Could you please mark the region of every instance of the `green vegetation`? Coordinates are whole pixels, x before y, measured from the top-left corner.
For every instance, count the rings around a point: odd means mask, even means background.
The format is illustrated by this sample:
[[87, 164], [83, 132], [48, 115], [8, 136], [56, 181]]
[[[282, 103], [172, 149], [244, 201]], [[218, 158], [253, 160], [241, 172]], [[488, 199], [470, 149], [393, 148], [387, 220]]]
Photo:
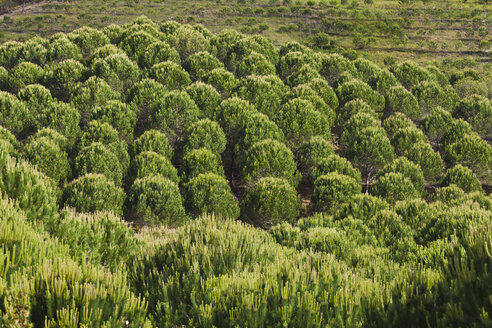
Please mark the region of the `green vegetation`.
[[[356, 47], [369, 49], [379, 41], [361, 28], [371, 26], [370, 10], [364, 25], [337, 19], [321, 19], [324, 31], [305, 43], [289, 42], [276, 46], [272, 39], [252, 33], [279, 33], [274, 25], [265, 25], [263, 18], [279, 17], [314, 20], [322, 11], [335, 16], [339, 7], [351, 15], [371, 6], [389, 10], [389, 3], [323, 2], [293, 3], [287, 0], [281, 3], [238, 3], [233, 6], [248, 18], [244, 35], [229, 29], [217, 34], [201, 26], [168, 21], [159, 23], [142, 16], [124, 25], [111, 25], [98, 30], [87, 25], [69, 33], [0, 43], [0, 283], [0, 327], [358, 327], [487, 327], [492, 325], [492, 159], [489, 78], [485, 70], [451, 69], [386, 58], [385, 67], [364, 57], [364, 52], [342, 50], [327, 32], [349, 29]], [[45, 3], [42, 9], [72, 11], [80, 3]], [[390, 32], [407, 45], [406, 29], [392, 23]], [[216, 2], [210, 18], [220, 9], [228, 17], [231, 3]], [[194, 4], [193, 19], [207, 11], [207, 1]], [[487, 34], [480, 19], [472, 21], [474, 28], [482, 39]], [[96, 26], [105, 5], [91, 4]], [[307, 22], [296, 26], [296, 33], [313, 33]], [[135, 10], [149, 3], [125, 3], [125, 10]], [[14, 22], [4, 18], [9, 36]], [[411, 5], [402, 0], [397, 13]], [[158, 13], [163, 4], [156, 2], [152, 9]], [[123, 3], [116, 1], [113, 10], [120, 11]], [[379, 19], [381, 28], [392, 21]], [[86, 20], [82, 9], [77, 20]], [[190, 9], [185, 1], [180, 10]]]

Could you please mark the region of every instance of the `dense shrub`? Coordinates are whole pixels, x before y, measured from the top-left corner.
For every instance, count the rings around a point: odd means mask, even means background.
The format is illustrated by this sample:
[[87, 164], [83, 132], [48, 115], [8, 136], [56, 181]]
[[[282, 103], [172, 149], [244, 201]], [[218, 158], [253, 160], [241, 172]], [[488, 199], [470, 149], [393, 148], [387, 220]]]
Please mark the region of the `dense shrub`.
[[308, 173], [309, 182], [314, 185], [316, 180], [321, 176], [330, 173], [334, 172], [339, 174], [353, 178], [357, 184], [361, 185], [361, 175], [359, 171], [352, 166], [350, 162], [346, 159], [334, 154], [324, 157], [320, 158], [316, 161], [310, 169]]
[[182, 139], [186, 130], [194, 123], [198, 120], [201, 115], [200, 111], [194, 102], [186, 92], [182, 91], [174, 91], [167, 93], [159, 103], [159, 108], [151, 118], [153, 127], [160, 130], [166, 134], [172, 144]]
[[104, 105], [108, 100], [119, 100], [122, 96], [117, 92], [113, 91], [109, 85], [103, 80], [97, 77], [93, 76], [84, 82], [77, 85], [72, 93], [70, 97], [70, 101], [79, 111], [83, 123], [86, 125], [92, 112], [96, 107]]
[[100, 142], [115, 154], [121, 166], [124, 175], [129, 166], [129, 162], [130, 160], [128, 152], [128, 145], [119, 139], [118, 132], [110, 124], [97, 121], [91, 121], [81, 137], [79, 143], [78, 148], [81, 149], [95, 142]]
[[297, 186], [299, 179], [299, 174], [296, 170], [296, 166], [294, 161], [292, 152], [283, 144], [277, 141], [269, 139], [264, 139], [266, 140], [259, 141], [252, 145], [247, 152], [242, 173], [242, 177], [246, 183], [253, 183], [263, 177], [274, 177], [286, 179], [292, 186]]
[[45, 175], [37, 170], [27, 162], [17, 160], [11, 157], [0, 149], [0, 192], [15, 201], [20, 209], [24, 210], [27, 218], [31, 221], [51, 222], [56, 219], [56, 215], [58, 210], [58, 193], [55, 183]]
[[70, 206], [81, 212], [108, 211], [112, 211], [116, 214], [121, 215], [123, 203], [125, 198], [125, 194], [121, 188], [116, 187], [114, 183], [101, 174], [87, 174], [69, 183], [65, 188], [63, 192], [63, 201], [65, 205]]
[[418, 119], [423, 113], [416, 98], [407, 90], [401, 86], [391, 87], [388, 92], [386, 96], [386, 109], [388, 113], [400, 112], [406, 115], [415, 119]]
[[226, 147], [226, 136], [217, 122], [205, 119], [196, 122], [187, 129], [183, 142], [183, 153], [186, 154], [193, 149], [206, 148], [219, 157], [224, 151]]
[[444, 186], [449, 186], [453, 184], [459, 187], [468, 193], [475, 191], [480, 191], [482, 190], [480, 182], [470, 169], [462, 166], [463, 165], [457, 165], [447, 171], [442, 180], [441, 185]]
[[110, 100], [100, 107], [95, 108], [91, 115], [90, 119], [108, 123], [116, 129], [119, 133], [120, 138], [129, 143], [133, 141], [133, 134], [136, 123], [136, 115], [134, 110], [131, 106], [119, 101], [114, 100]]
[[199, 174], [190, 179], [185, 185], [185, 208], [194, 216], [198, 216], [204, 213], [211, 213], [228, 218], [236, 219], [239, 215], [239, 205], [229, 186], [229, 182], [223, 176], [215, 174], [212, 170], [207, 173]]
[[330, 172], [319, 176], [314, 182], [314, 187], [312, 197], [311, 195], [312, 208], [317, 211], [332, 212], [342, 203], [354, 195], [361, 191], [361, 185], [356, 180], [351, 177], [339, 173], [335, 172]]
[[400, 157], [384, 167], [378, 172], [378, 176], [382, 176], [388, 173], [400, 173], [411, 181], [416, 191], [422, 196], [425, 192], [425, 185], [424, 176], [422, 170], [419, 165], [410, 161], [404, 157]]
[[222, 100], [220, 95], [215, 88], [210, 85], [206, 84], [202, 82], [195, 82], [186, 88], [186, 91], [201, 111], [203, 116], [210, 118], [214, 117], [215, 110], [220, 104]]
[[284, 222], [289, 222], [293, 223], [299, 215], [300, 205], [300, 200], [295, 189], [291, 186], [287, 180], [278, 178], [266, 177], [258, 180], [251, 189], [248, 190], [245, 197], [241, 203], [241, 217], [246, 220], [253, 223], [266, 228]]
[[130, 176], [132, 181], [139, 178], [142, 178], [153, 175], [159, 175], [165, 178], [170, 180], [176, 184], [180, 183], [177, 170], [167, 158], [163, 156], [152, 151], [142, 151], [132, 159], [132, 163], [130, 169]]
[[415, 188], [413, 184], [411, 179], [406, 177], [404, 174], [397, 172], [389, 172], [382, 175], [377, 178], [371, 186], [370, 189], [371, 194], [384, 199], [390, 203], [395, 203], [396, 201], [417, 198], [419, 194]]
[[103, 144], [100, 142], [94, 142], [80, 150], [74, 162], [75, 170], [78, 177], [81, 177], [89, 173], [101, 174], [111, 181], [117, 186], [121, 185], [123, 174], [121, 165], [116, 155]]
[[30, 118], [30, 114], [24, 103], [19, 100], [13, 95], [3, 91], [0, 91], [0, 112], [1, 116], [0, 121], [0, 125], [1, 125], [9, 129], [9, 131], [16, 135], [20, 134], [23, 130], [29, 127]]
[[315, 165], [321, 160], [334, 154], [333, 145], [323, 136], [315, 136], [300, 146], [297, 156], [298, 165], [301, 172], [304, 174], [314, 165]]
[[289, 145], [296, 146], [307, 141], [312, 137], [318, 135], [329, 137], [330, 135], [330, 127], [328, 121], [325, 116], [315, 110], [315, 108], [309, 101], [297, 98], [295, 98], [284, 104], [273, 119], [276, 124], [281, 128], [285, 135], [286, 141]]
[[30, 139], [23, 149], [24, 157], [41, 172], [54, 180], [58, 184], [62, 185], [66, 183], [71, 174], [71, 170], [67, 153], [61, 150], [57, 143], [53, 140], [47, 137], [40, 136], [36, 136]]
[[385, 99], [379, 94], [376, 91], [372, 90], [370, 86], [363, 82], [356, 80], [352, 80], [339, 85], [336, 90], [338, 99], [341, 105], [345, 104], [352, 100], [360, 99], [367, 103], [372, 108], [377, 112], [383, 112], [385, 105]]
[[194, 149], [186, 153], [183, 157], [183, 163], [181, 171], [182, 176], [184, 180], [188, 180], [196, 177], [201, 174], [210, 172], [219, 175], [224, 175], [223, 169], [220, 164], [220, 157], [219, 157], [207, 148], [200, 148], [198, 149]]
[[165, 86], [167, 90], [180, 90], [185, 88], [191, 84], [191, 79], [188, 73], [179, 65], [174, 62], [166, 61], [167, 62], [162, 62], [155, 65], [150, 69], [150, 77]]
[[22, 62], [13, 68], [9, 73], [9, 88], [13, 93], [17, 93], [21, 89], [30, 84], [36, 84], [41, 82], [44, 77], [45, 73], [43, 69], [39, 66], [33, 63], [29, 62]]
[[179, 225], [184, 221], [186, 217], [181, 198], [178, 186], [170, 180], [159, 175], [151, 175], [135, 180], [128, 195], [129, 217], [135, 220], [153, 224]]
[[473, 129], [475, 131], [481, 135], [490, 135], [492, 132], [492, 106], [490, 102], [487, 98], [477, 95], [473, 95], [463, 99], [462, 99], [456, 107], [453, 113], [455, 117], [464, 119], [469, 122]]
[[399, 130], [412, 127], [414, 126], [413, 122], [402, 113], [396, 112], [384, 120], [383, 128], [384, 128], [389, 138], [391, 139]]

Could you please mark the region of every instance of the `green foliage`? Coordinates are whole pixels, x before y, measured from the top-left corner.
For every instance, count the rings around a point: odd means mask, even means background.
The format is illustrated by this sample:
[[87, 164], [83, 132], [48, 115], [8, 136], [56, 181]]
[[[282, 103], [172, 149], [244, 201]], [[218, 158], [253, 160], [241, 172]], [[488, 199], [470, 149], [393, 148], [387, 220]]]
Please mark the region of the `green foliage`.
[[47, 57], [49, 61], [54, 63], [72, 59], [74, 60], [78, 60], [82, 59], [81, 49], [74, 43], [65, 35], [60, 35], [57, 37], [52, 37], [49, 44], [47, 48]]
[[273, 120], [284, 133], [288, 145], [297, 146], [307, 141], [312, 137], [318, 135], [329, 137], [330, 135], [330, 127], [327, 119], [320, 112], [316, 111], [314, 106], [309, 101], [298, 98], [295, 98], [285, 103], [277, 113]]
[[81, 212], [107, 211], [111, 211], [118, 215], [122, 214], [122, 208], [125, 197], [123, 190], [115, 185], [114, 183], [101, 174], [96, 174], [90, 173], [70, 182], [65, 188], [63, 192], [63, 201], [66, 206], [72, 207]]
[[27, 108], [24, 103], [20, 101], [13, 95], [3, 91], [0, 91], [0, 125], [8, 128], [14, 135], [18, 135], [25, 129], [29, 127], [30, 114]]
[[223, 176], [215, 174], [212, 170], [207, 172], [196, 175], [185, 184], [185, 206], [190, 213], [195, 217], [205, 213], [213, 213], [216, 215], [234, 219], [239, 218], [240, 211], [237, 199], [235, 197], [232, 192], [228, 182]]
[[108, 83], [98, 77], [92, 76], [83, 83], [79, 83], [71, 95], [70, 101], [79, 112], [83, 124], [87, 124], [92, 112], [95, 108], [103, 105], [110, 100], [119, 100], [121, 97], [119, 93], [112, 90]]
[[382, 112], [385, 106], [385, 102], [384, 97], [375, 91], [371, 89], [371, 87], [365, 83], [361, 81], [357, 80], [353, 80], [340, 84], [336, 90], [337, 96], [341, 106], [355, 99], [361, 99], [377, 112]]
[[40, 136], [36, 136], [29, 139], [27, 144], [23, 147], [23, 153], [25, 158], [42, 173], [51, 178], [57, 183], [55, 184], [63, 185], [71, 175], [71, 171], [67, 153], [61, 150], [57, 143], [53, 140], [47, 137]]
[[305, 174], [313, 165], [317, 165], [318, 162], [324, 158], [331, 156], [334, 152], [332, 144], [322, 136], [313, 136], [309, 141], [305, 143], [300, 146], [299, 151], [297, 155], [298, 165], [301, 172]]
[[396, 153], [401, 155], [406, 153], [410, 148], [417, 143], [422, 142], [427, 142], [427, 139], [423, 132], [414, 126], [409, 127], [398, 130], [391, 138], [391, 143], [395, 149]]
[[431, 181], [436, 181], [443, 171], [444, 165], [442, 160], [440, 154], [434, 151], [429, 143], [423, 142], [418, 142], [414, 144], [405, 152], [404, 156], [408, 158], [408, 159], [421, 167], [423, 173], [426, 180]]
[[413, 122], [402, 113], [396, 112], [384, 120], [383, 128], [384, 128], [387, 134], [390, 139], [400, 130], [407, 128], [410, 128], [414, 126]]
[[[28, 223], [26, 215], [17, 209], [14, 202], [2, 199], [0, 205], [1, 237], [3, 250], [2, 257], [7, 264], [3, 268], [1, 276], [2, 288], [0, 292], [3, 302], [1, 324], [9, 326], [8, 320], [13, 319], [11, 327], [32, 327], [85, 326], [98, 327], [123, 325], [122, 317], [134, 326], [149, 327], [149, 323], [146, 317], [146, 303], [142, 298], [135, 295], [130, 290], [126, 274], [119, 272], [112, 273], [104, 268], [88, 263], [84, 254], [80, 254], [80, 264], [70, 256], [70, 248], [41, 230]], [[101, 250], [107, 259], [118, 251], [104, 253], [102, 248], [88, 249], [92, 252]], [[109, 239], [109, 233], [103, 237]], [[66, 220], [61, 224], [66, 226]], [[70, 244], [68, 239], [62, 239]]]
[[183, 180], [188, 180], [198, 176], [198, 175], [210, 172], [219, 175], [224, 175], [223, 169], [221, 166], [220, 157], [215, 154], [207, 148], [200, 148], [198, 149], [194, 149], [188, 152], [183, 156], [182, 174]]
[[365, 180], [367, 186], [369, 184], [377, 170], [393, 160], [394, 154], [392, 146], [383, 129], [379, 127], [367, 127], [359, 131], [347, 142], [346, 149], [347, 158], [351, 161], [356, 168], [358, 168]]
[[258, 180], [247, 193], [241, 204], [241, 218], [260, 226], [267, 228], [283, 222], [289, 222], [293, 223], [298, 217], [300, 208], [300, 200], [295, 189], [291, 186], [287, 180], [278, 178], [266, 177]]
[[239, 77], [245, 77], [251, 75], [255, 75], [264, 76], [273, 74], [277, 73], [275, 68], [270, 61], [269, 61], [262, 55], [253, 51], [249, 55], [244, 57], [240, 63], [239, 63], [237, 68], [236, 73]]
[[442, 139], [448, 132], [452, 123], [453, 119], [450, 113], [441, 107], [437, 107], [430, 110], [429, 116], [426, 116], [421, 125], [421, 128], [425, 133], [430, 141], [435, 144], [439, 145]]
[[160, 130], [166, 134], [172, 144], [182, 139], [186, 130], [194, 123], [198, 120], [201, 114], [200, 111], [194, 102], [186, 92], [182, 91], [173, 91], [166, 94], [159, 102], [159, 107], [160, 107], [151, 119], [153, 127]]
[[128, 102], [136, 108], [137, 119], [138, 123], [138, 130], [142, 131], [147, 128], [150, 118], [160, 109], [161, 101], [167, 94], [167, 89], [161, 84], [152, 79], [145, 78], [136, 83], [129, 92], [128, 98]]
[[492, 179], [492, 147], [484, 140], [475, 135], [466, 135], [459, 139], [454, 143], [445, 147], [445, 160], [452, 165], [459, 164], [463, 165], [472, 169], [475, 174], [482, 179], [489, 181]]
[[213, 119], [219, 123], [226, 135], [229, 141], [233, 137], [244, 123], [248, 117], [256, 112], [256, 109], [250, 103], [237, 97], [233, 97], [223, 101], [213, 114]]
[[152, 151], [145, 151], [138, 154], [132, 161], [130, 169], [130, 175], [132, 181], [139, 178], [142, 178], [153, 175], [159, 175], [165, 178], [170, 180], [176, 184], [179, 184], [179, 179], [178, 174], [176, 169], [168, 159], [163, 156], [156, 153]]
[[223, 99], [229, 98], [240, 84], [234, 75], [230, 72], [223, 68], [216, 68], [209, 72], [206, 76], [204, 81], [214, 87], [219, 93]]
[[334, 171], [319, 176], [314, 182], [314, 186], [313, 193], [311, 197], [311, 205], [314, 211], [333, 212], [339, 204], [344, 202], [354, 195], [361, 191], [361, 185], [352, 177]]
[[369, 220], [380, 212], [389, 209], [389, 205], [386, 201], [382, 199], [366, 193], [364, 194], [356, 194], [353, 196], [339, 208], [334, 217], [336, 220], [340, 220], [351, 217], [362, 220], [367, 221]]
[[432, 81], [422, 81], [416, 86], [412, 89], [412, 92], [415, 96], [418, 101], [420, 107], [424, 113], [429, 113], [430, 110], [438, 106], [442, 107], [446, 109], [451, 110], [455, 107], [456, 103], [459, 99], [453, 88], [449, 88], [445, 89], [441, 88], [436, 82]]
[[75, 89], [78, 83], [84, 79], [87, 69], [78, 61], [71, 59], [67, 59], [56, 64], [53, 69], [49, 77], [49, 87], [53, 95], [60, 100], [67, 101], [70, 99], [70, 95]]
[[79, 143], [78, 148], [81, 149], [95, 142], [100, 142], [110, 151], [115, 154], [121, 166], [124, 175], [129, 166], [129, 160], [128, 147], [126, 143], [119, 140], [118, 132], [113, 127], [107, 123], [103, 123], [99, 121], [91, 121], [81, 137]]
[[189, 153], [192, 149], [206, 148], [219, 157], [226, 150], [226, 136], [217, 122], [207, 119], [203, 119], [191, 125], [186, 132], [183, 142], [183, 153], [185, 154]]
[[274, 75], [262, 76], [251, 75], [242, 80], [242, 84], [238, 91], [238, 95], [243, 99], [248, 101], [255, 106], [258, 111], [266, 115], [273, 120], [277, 113], [278, 109], [281, 105], [284, 97], [287, 93], [288, 89], [278, 77]]
[[386, 111], [389, 113], [400, 112], [412, 118], [417, 119], [423, 114], [423, 110], [419, 107], [419, 103], [415, 97], [407, 90], [401, 86], [396, 86], [390, 88], [386, 97]]
[[475, 191], [480, 191], [482, 190], [480, 182], [474, 174], [473, 171], [468, 168], [458, 164], [452, 168], [447, 171], [442, 180], [441, 185], [445, 187], [453, 184], [461, 188], [467, 193]]
[[329, 125], [333, 124], [335, 120], [335, 111], [331, 109], [317, 93], [312, 89], [308, 85], [302, 84], [292, 89], [292, 93], [291, 97], [295, 99], [295, 98], [302, 99], [309, 101], [315, 108], [319, 113], [323, 115], [325, 119], [327, 119]]
[[215, 88], [210, 85], [206, 84], [202, 82], [195, 82], [186, 88], [186, 91], [188, 94], [198, 107], [202, 113], [202, 115], [208, 118], [212, 118], [216, 109], [220, 104], [222, 100], [220, 95]]
[[[357, 74], [356, 73], [356, 68], [354, 64], [347, 59], [337, 54], [330, 54], [332, 55], [323, 56], [321, 59], [321, 66], [320, 73], [327, 81], [331, 87], [339, 78], [342, 73], [347, 72], [353, 75]], [[342, 102], [339, 97], [340, 104]], [[337, 95], [339, 94], [337, 91]], [[348, 100], [344, 102], [348, 102]]]
[[239, 129], [236, 137], [237, 141], [234, 148], [236, 154], [244, 158], [245, 155], [250, 147], [255, 143], [262, 140], [269, 139], [276, 140], [280, 142], [284, 142], [284, 135], [277, 125], [273, 122], [265, 115], [261, 113], [253, 113], [247, 117], [242, 125]]
[[296, 186], [299, 182], [300, 177], [298, 172], [296, 170], [296, 165], [294, 161], [292, 152], [283, 144], [275, 140], [268, 139], [256, 142], [252, 145], [247, 152], [242, 172], [242, 176], [245, 183], [253, 183], [263, 177], [271, 177], [282, 178], [288, 181], [291, 185]]
[[155, 65], [150, 69], [150, 77], [160, 83], [164, 85], [167, 90], [180, 90], [185, 88], [191, 84], [191, 79], [188, 73], [179, 65], [174, 62], [166, 61], [167, 62], [162, 62]]
[[348, 102], [342, 107], [338, 108], [337, 113], [337, 125], [344, 125], [348, 121], [354, 116], [359, 113], [363, 113], [372, 116], [375, 120], [379, 120], [378, 114], [366, 103], [363, 100], [357, 99]]
[[97, 121], [108, 123], [116, 129], [119, 133], [120, 138], [128, 143], [133, 142], [133, 134], [137, 118], [134, 110], [131, 106], [116, 100], [110, 100], [100, 107], [95, 108], [91, 115], [90, 120], [99, 120]]
[[397, 201], [402, 200], [407, 200], [419, 197], [419, 193], [414, 186], [411, 179], [406, 177], [405, 175], [399, 172], [391, 172], [380, 175], [370, 187], [370, 193], [375, 196], [380, 197], [393, 204]]
[[79, 47], [83, 57], [88, 58], [91, 56], [94, 50], [105, 45], [109, 43], [108, 37], [102, 32], [96, 29], [88, 27], [83, 27], [73, 31], [66, 36]]
[[325, 157], [322, 157], [315, 161], [312, 166], [308, 173], [309, 182], [314, 186], [316, 181], [320, 176], [325, 175], [331, 173], [335, 173], [353, 178], [360, 187], [361, 181], [361, 175], [359, 171], [353, 167], [351, 163], [346, 159], [335, 154], [332, 154]]
[[411, 90], [421, 82], [424, 81], [432, 81], [433, 79], [432, 75], [425, 69], [420, 67], [416, 63], [409, 61], [405, 61], [407, 62], [400, 63], [391, 67], [391, 71], [399, 82], [408, 90]]
[[0, 153], [0, 190], [2, 194], [10, 198], [16, 202], [20, 209], [24, 210], [27, 218], [33, 222], [39, 221], [44, 222], [49, 222], [56, 218], [58, 207], [58, 194], [55, 183], [49, 178], [37, 170], [27, 162], [17, 160], [11, 157], [2, 150]]
[[111, 88], [115, 92], [126, 94], [129, 90], [139, 79], [141, 73], [137, 65], [129, 59], [126, 55], [118, 54], [114, 54], [102, 59], [96, 59], [92, 65], [91, 72], [96, 76], [104, 80]]
[[425, 195], [425, 185], [424, 176], [422, 170], [419, 165], [415, 163], [410, 161], [405, 157], [401, 157], [396, 159], [391, 163], [382, 168], [378, 173], [378, 176], [382, 176], [388, 173], [400, 173], [406, 178], [410, 179], [415, 189], [419, 195]]
[[170, 180], [159, 175], [150, 175], [145, 177], [135, 180], [130, 190], [128, 198], [129, 213], [129, 217], [135, 220], [153, 224], [162, 224], [175, 226], [181, 224], [186, 218], [178, 186]]
[[18, 150], [20, 149], [20, 145], [18, 141], [14, 135], [8, 130], [4, 127], [0, 125], [0, 140], [6, 141], [7, 142], [11, 145], [13, 149]]
[[330, 108], [335, 109], [337, 108], [339, 104], [338, 99], [334, 90], [329, 86], [327, 81], [323, 79], [319, 78], [316, 78], [309, 81], [308, 86], [312, 89], [318, 93], [318, 94]]
[[150, 129], [143, 133], [139, 138], [134, 141], [132, 149], [132, 154], [134, 158], [139, 154], [146, 151], [152, 151], [164, 157], [169, 160], [171, 160], [173, 156], [173, 151], [166, 136], [162, 132], [155, 130]]
[[471, 126], [474, 131], [481, 135], [486, 136], [492, 135], [492, 106], [489, 100], [483, 96], [475, 95], [470, 96], [461, 100], [454, 110], [453, 115], [458, 118], [461, 118], [467, 121]]
[[136, 61], [144, 55], [148, 47], [152, 44], [158, 41], [155, 37], [148, 33], [144, 31], [136, 31], [132, 33], [124, 33], [127, 34], [123, 38], [119, 44], [120, 48], [124, 50], [129, 57], [133, 60]]
[[140, 54], [139, 61], [140, 66], [144, 68], [149, 69], [155, 65], [162, 62], [169, 61], [179, 64], [182, 63], [178, 52], [167, 43], [162, 41], [158, 41], [152, 43], [147, 46], [144, 52]]
[[41, 82], [45, 75], [45, 71], [39, 66], [33, 63], [29, 62], [22, 62], [13, 68], [9, 73], [9, 88], [11, 92], [16, 93], [21, 89], [30, 84], [35, 84]]
[[103, 174], [108, 180], [112, 181], [115, 185], [120, 186], [122, 182], [122, 177], [123, 175], [122, 168], [116, 155], [108, 149], [105, 145], [100, 142], [94, 142], [80, 150], [74, 162], [75, 170], [78, 177], [81, 177], [89, 173]]
[[21, 42], [13, 41], [8, 41], [1, 44], [0, 47], [0, 66], [3, 66], [7, 70], [9, 70], [17, 64], [19, 59], [19, 56], [23, 48], [23, 44]]
[[89, 262], [95, 265], [101, 265], [110, 268], [113, 272], [118, 270], [121, 264], [125, 262], [129, 255], [137, 249], [138, 243], [133, 237], [133, 232], [119, 217], [110, 212], [78, 213], [73, 209], [66, 208], [61, 211], [59, 221], [53, 228], [53, 234], [56, 235], [63, 244], [70, 246], [70, 253], [72, 257], [79, 258], [86, 257]]
[[206, 77], [208, 73], [214, 69], [218, 68], [222, 68], [225, 66], [215, 57], [207, 52], [198, 52], [188, 57], [184, 65], [193, 80], [202, 80]]

